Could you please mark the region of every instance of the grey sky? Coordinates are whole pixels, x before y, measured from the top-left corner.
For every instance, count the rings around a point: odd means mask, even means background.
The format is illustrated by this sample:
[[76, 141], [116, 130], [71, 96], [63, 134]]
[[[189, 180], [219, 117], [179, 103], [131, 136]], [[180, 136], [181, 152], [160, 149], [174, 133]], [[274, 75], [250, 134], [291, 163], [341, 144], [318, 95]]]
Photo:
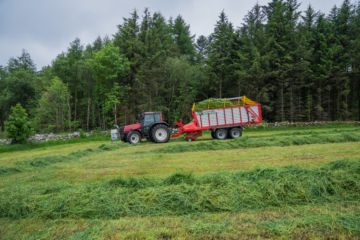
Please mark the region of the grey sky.
[[[257, 2], [262, 5], [266, 4], [269, 0], [161, 0], [0, 0], [0, 65], [5, 65], [10, 57], [19, 56], [23, 48], [30, 53], [38, 68], [49, 64], [60, 53], [66, 50], [70, 42], [78, 36], [83, 43], [92, 43], [97, 36], [113, 35], [116, 31], [118, 26], [122, 21], [123, 17], [128, 17], [134, 8], [141, 12], [148, 6], [152, 12], [159, 11], [168, 18], [172, 16], [182, 15], [191, 28], [192, 33], [198, 36], [202, 34], [207, 35], [212, 32], [220, 11], [224, 9], [232, 23], [236, 26], [240, 26], [245, 15]], [[299, 0], [302, 4], [300, 9], [304, 9], [310, 4], [317, 10], [328, 13], [333, 6], [342, 4], [342, 0]]]

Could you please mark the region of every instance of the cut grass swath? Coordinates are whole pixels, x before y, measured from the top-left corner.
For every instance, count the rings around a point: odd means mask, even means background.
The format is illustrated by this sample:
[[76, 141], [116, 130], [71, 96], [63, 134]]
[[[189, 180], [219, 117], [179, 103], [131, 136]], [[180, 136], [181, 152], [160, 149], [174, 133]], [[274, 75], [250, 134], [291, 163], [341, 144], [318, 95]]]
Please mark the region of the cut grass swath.
[[68, 218], [85, 218], [94, 219], [103, 218], [107, 219], [129, 216], [153, 216], [178, 215], [211, 212], [236, 212], [246, 210], [299, 205], [344, 202], [357, 202], [360, 198], [360, 161], [341, 160], [327, 164], [322, 167], [314, 169], [304, 169], [296, 167], [274, 168], [259, 169], [234, 173], [225, 173], [209, 174], [197, 177], [190, 174], [178, 173], [163, 179], [157, 178], [117, 178], [105, 183], [77, 184], [70, 187], [68, 184], [59, 182], [54, 189], [49, 184], [45, 183], [34, 186], [28, 185], [4, 188], [0, 190], [0, 217], [16, 218], [32, 217], [49, 219]]
[[166, 146], [159, 150], [159, 152], [166, 153], [171, 153], [193, 151], [197, 151], [220, 150], [224, 149], [245, 148], [267, 147], [272, 146], [287, 146], [296, 145], [317, 144], [332, 143], [351, 142], [360, 142], [360, 132], [354, 132], [352, 133], [343, 133], [308, 135], [292, 136], [260, 137], [262, 138], [243, 137], [238, 139], [221, 141], [209, 141], [195, 142], [191, 144], [184, 144], [172, 145]]

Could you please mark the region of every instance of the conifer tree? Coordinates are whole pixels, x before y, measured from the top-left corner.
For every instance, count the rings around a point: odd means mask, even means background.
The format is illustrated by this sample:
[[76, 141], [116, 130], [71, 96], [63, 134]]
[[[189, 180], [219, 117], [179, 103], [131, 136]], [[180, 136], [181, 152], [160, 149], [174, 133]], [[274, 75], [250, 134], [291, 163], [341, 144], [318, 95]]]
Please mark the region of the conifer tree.
[[233, 42], [235, 36], [233, 26], [228, 19], [224, 11], [222, 11], [217, 22], [215, 26], [214, 32], [211, 34], [208, 49], [208, 57], [207, 62], [209, 66], [209, 73], [212, 85], [210, 90], [213, 91], [213, 94], [220, 98], [227, 96], [227, 89], [232, 89], [234, 82], [232, 82], [233, 74], [233, 65], [232, 52], [235, 51]]

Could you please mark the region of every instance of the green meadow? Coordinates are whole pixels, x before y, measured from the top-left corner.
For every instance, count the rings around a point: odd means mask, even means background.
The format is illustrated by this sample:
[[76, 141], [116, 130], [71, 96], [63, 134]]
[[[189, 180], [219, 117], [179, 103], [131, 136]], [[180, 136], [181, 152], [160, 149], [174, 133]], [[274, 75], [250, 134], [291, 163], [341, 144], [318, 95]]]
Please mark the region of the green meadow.
[[0, 239], [264, 239], [360, 239], [360, 128], [358, 124], [337, 123], [323, 126], [256, 128], [245, 129], [242, 138], [233, 140], [215, 141], [207, 133], [197, 141], [189, 143], [177, 138], [166, 144], [156, 144], [145, 142], [135, 145], [112, 141], [100, 136], [64, 141], [22, 145], [0, 146]]

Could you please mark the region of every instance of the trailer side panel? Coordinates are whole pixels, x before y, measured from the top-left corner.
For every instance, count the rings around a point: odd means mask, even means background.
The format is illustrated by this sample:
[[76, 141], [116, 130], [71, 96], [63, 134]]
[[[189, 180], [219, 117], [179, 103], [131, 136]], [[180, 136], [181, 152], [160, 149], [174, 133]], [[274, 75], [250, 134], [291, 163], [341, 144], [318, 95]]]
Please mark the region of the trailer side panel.
[[218, 109], [207, 110], [200, 112], [196, 112], [195, 114], [198, 121], [199, 127], [204, 128], [214, 128], [231, 126], [238, 125], [257, 123], [261, 123], [262, 119], [261, 112], [261, 104], [255, 104], [257, 105], [243, 106], [229, 107]]

